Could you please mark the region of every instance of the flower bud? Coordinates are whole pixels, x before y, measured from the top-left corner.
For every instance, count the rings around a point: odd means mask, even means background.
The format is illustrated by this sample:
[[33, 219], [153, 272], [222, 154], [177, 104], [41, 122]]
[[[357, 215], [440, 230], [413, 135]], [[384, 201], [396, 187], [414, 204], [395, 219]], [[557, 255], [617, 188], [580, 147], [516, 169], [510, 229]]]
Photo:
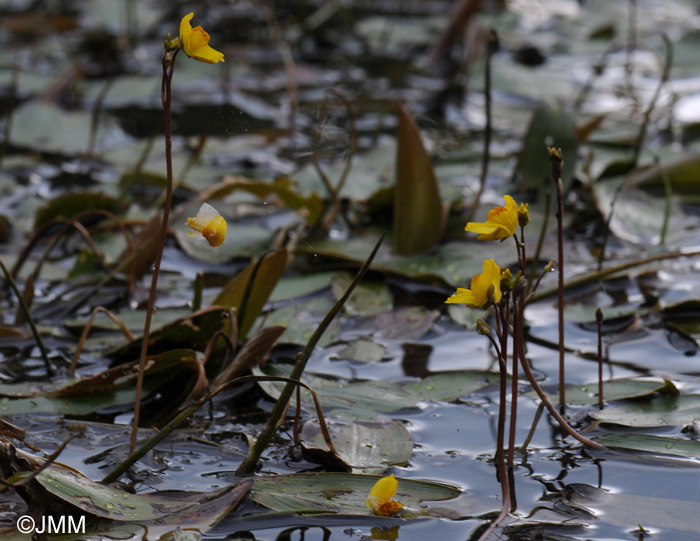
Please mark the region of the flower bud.
[[484, 336], [490, 335], [491, 331], [490, 327], [486, 321], [481, 318], [479, 318], [476, 322], [476, 329], [478, 334], [481, 335], [486, 335]]
[[518, 208], [518, 220], [520, 227], [524, 227], [530, 222], [529, 209], [529, 204], [521, 202]]

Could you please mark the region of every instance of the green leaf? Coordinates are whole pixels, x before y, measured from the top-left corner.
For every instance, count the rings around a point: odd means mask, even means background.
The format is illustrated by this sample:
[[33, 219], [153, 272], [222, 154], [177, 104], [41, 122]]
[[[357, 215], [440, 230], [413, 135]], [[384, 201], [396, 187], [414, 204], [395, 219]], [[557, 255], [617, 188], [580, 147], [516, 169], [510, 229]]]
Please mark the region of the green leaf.
[[315, 293], [329, 287], [331, 279], [336, 273], [331, 272], [322, 272], [318, 273], [306, 274], [298, 276], [282, 277], [278, 282], [269, 299], [272, 302], [289, 299], [293, 299]]
[[[263, 309], [283, 272], [287, 261], [287, 250], [280, 250], [269, 253], [247, 267], [226, 284], [211, 304], [218, 306], [223, 306], [229, 309], [233, 308], [237, 309], [238, 331], [240, 341], [246, 337]], [[250, 287], [245, 306], [242, 305], [246, 296], [246, 290]], [[252, 278], [253, 282], [249, 285]]]
[[645, 434], [609, 434], [597, 438], [593, 441], [612, 448], [616, 448], [660, 454], [667, 454], [684, 457], [692, 458], [696, 458], [700, 457], [700, 441], [668, 436], [664, 436]]
[[571, 115], [562, 108], [542, 102], [535, 110], [531, 118], [523, 143], [517, 166], [517, 171], [521, 177], [525, 190], [539, 193], [542, 188], [554, 186], [551, 176], [551, 166], [547, 153], [547, 147], [550, 146], [562, 149], [565, 163], [562, 178], [565, 191], [569, 186], [575, 170], [576, 152], [578, 143], [575, 123]]
[[[256, 478], [251, 493], [251, 498], [256, 502], [278, 512], [337, 513], [363, 515], [372, 515], [364, 502], [379, 476], [339, 473], [299, 473], [289, 475], [280, 475]], [[398, 487], [395, 499], [403, 503], [406, 509], [402, 516], [407, 517], [443, 516], [438, 509], [433, 511], [426, 502], [446, 501], [456, 499], [462, 492], [455, 487], [437, 482], [398, 479]]]
[[[346, 314], [352, 316], [369, 316], [379, 314], [387, 311], [391, 309], [393, 305], [393, 300], [390, 289], [386, 284], [378, 282], [363, 282], [358, 284], [351, 295], [344, 304], [343, 308]], [[331, 285], [333, 294], [336, 300], [341, 298], [354, 278], [350, 273], [338, 273], [331, 280]]]
[[610, 423], [633, 427], [644, 427], [677, 426], [691, 422], [700, 415], [700, 395], [683, 395], [678, 397], [662, 397], [647, 401], [642, 401], [615, 407], [607, 408], [601, 411], [588, 412], [590, 416], [602, 423]]
[[664, 183], [663, 176], [666, 175], [671, 184], [672, 189], [674, 193], [686, 195], [696, 195], [700, 194], [700, 187], [697, 181], [697, 172], [700, 165], [700, 155], [690, 155], [664, 163], [659, 167], [654, 166], [638, 170], [629, 175], [629, 182], [633, 185], [660, 195], [664, 194]]
[[402, 388], [420, 401], [437, 401], [452, 402], [471, 393], [486, 387], [497, 384], [500, 380], [500, 374], [496, 372], [480, 371], [455, 371], [435, 374], [413, 383], [402, 384]]
[[[673, 383], [668, 380], [662, 381], [655, 381], [632, 379], [624, 379], [603, 381], [603, 395], [605, 401], [611, 401], [644, 397], [662, 391], [666, 394], [673, 394], [678, 392]], [[566, 399], [568, 405], [590, 405], [598, 403], [598, 382], [586, 383], [588, 384], [566, 386]], [[553, 403], [559, 403], [559, 393], [549, 395]], [[536, 396], [536, 392], [532, 391], [526, 394]]]
[[[331, 300], [327, 297], [321, 297], [298, 301], [265, 314], [264, 319], [265, 325], [276, 325], [285, 326], [286, 330], [279, 339], [280, 343], [305, 346], [313, 334], [321, 320], [332, 306]], [[335, 317], [319, 342], [320, 346], [324, 347], [336, 340], [340, 329], [340, 319]]]
[[[332, 442], [339, 456], [354, 472], [380, 474], [389, 466], [406, 464], [410, 458], [413, 446], [410, 433], [402, 423], [397, 421], [372, 422], [356, 421], [347, 421], [340, 419], [326, 419]], [[306, 422], [303, 427], [301, 436], [306, 453], [322, 452], [326, 453], [330, 452], [324, 441], [318, 421], [314, 419]]]
[[396, 185], [394, 193], [394, 250], [400, 254], [411, 254], [425, 251], [440, 242], [445, 231], [446, 215], [440, 197], [438, 186], [430, 156], [425, 149], [417, 126], [412, 116], [399, 103], [398, 110], [399, 123], [398, 128], [398, 142], [396, 164]]

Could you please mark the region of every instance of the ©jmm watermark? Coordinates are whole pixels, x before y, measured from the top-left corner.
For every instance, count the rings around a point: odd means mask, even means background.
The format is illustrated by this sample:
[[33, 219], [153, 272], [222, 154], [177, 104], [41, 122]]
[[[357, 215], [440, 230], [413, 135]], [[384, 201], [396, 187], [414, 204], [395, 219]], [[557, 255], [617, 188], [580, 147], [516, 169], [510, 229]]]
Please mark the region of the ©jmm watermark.
[[57, 517], [51, 516], [42, 516], [38, 524], [32, 516], [24, 515], [17, 520], [17, 530], [23, 534], [85, 534], [85, 516], [81, 516], [77, 518], [73, 516], [61, 516]]

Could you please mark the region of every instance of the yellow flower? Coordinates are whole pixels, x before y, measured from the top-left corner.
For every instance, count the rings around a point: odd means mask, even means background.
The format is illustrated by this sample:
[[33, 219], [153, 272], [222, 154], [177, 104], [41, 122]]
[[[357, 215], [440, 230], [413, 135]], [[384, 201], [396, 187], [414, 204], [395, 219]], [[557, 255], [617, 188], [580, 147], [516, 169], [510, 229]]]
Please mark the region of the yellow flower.
[[487, 221], [481, 223], [469, 222], [465, 228], [466, 231], [481, 234], [476, 240], [500, 240], [505, 239], [515, 234], [519, 222], [518, 217], [518, 206], [511, 196], [505, 194], [504, 198], [507, 204], [503, 207], [497, 206], [490, 210], [488, 214]]
[[[200, 233], [208, 242], [210, 246], [215, 247], [222, 245], [225, 239], [227, 230], [227, 225], [225, 220], [211, 205], [204, 203], [200, 208], [195, 218], [187, 218], [187, 225], [191, 228]], [[190, 232], [189, 236], [194, 236], [194, 232]]]
[[368, 497], [365, 501], [365, 505], [373, 512], [378, 515], [387, 517], [392, 516], [403, 509], [403, 504], [392, 499], [396, 492], [398, 486], [398, 482], [393, 475], [379, 479], [375, 484], [371, 490]]
[[483, 308], [491, 302], [499, 302], [502, 296], [501, 287], [501, 270], [492, 258], [488, 260], [484, 260], [482, 273], [475, 275], [471, 282], [471, 289], [458, 288], [456, 293], [448, 298], [444, 303], [464, 303], [468, 306], [474, 308]]
[[222, 52], [217, 51], [208, 45], [210, 40], [209, 34], [200, 26], [192, 28], [190, 22], [194, 15], [192, 12], [181, 19], [180, 28], [179, 45], [189, 57], [202, 62], [213, 64], [220, 61], [224, 63], [224, 56]]

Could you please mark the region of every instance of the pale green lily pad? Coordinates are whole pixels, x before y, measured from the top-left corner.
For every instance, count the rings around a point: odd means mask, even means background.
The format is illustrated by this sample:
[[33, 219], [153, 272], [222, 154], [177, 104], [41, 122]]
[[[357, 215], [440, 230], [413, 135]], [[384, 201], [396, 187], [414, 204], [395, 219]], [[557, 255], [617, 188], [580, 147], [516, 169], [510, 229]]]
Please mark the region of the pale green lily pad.
[[[666, 394], [678, 394], [678, 391], [673, 383], [668, 380], [660, 381], [654, 381], [624, 378], [624, 379], [608, 380], [603, 382], [603, 396], [605, 401], [609, 401], [638, 398], [650, 395], [656, 392], [662, 392]], [[570, 405], [589, 405], [598, 403], [598, 382], [586, 383], [588, 384], [566, 386], [566, 402]], [[549, 395], [553, 403], [559, 403], [559, 393]], [[532, 391], [527, 394], [536, 397], [536, 392]]]
[[690, 458], [696, 458], [700, 457], [700, 441], [685, 439], [677, 437], [655, 435], [651, 434], [609, 434], [594, 439], [596, 442], [609, 447], [636, 451], [640, 451], [659, 454], [667, 454]]
[[610, 423], [633, 427], [645, 427], [676, 426], [691, 423], [695, 418], [700, 417], [700, 395], [684, 395], [677, 397], [662, 397], [647, 401], [642, 401], [615, 407], [607, 408], [601, 411], [588, 412], [591, 417], [602, 423]]
[[[332, 443], [341, 459], [357, 473], [379, 474], [391, 465], [405, 465], [410, 458], [413, 448], [413, 444], [410, 433], [403, 424], [397, 421], [374, 422], [352, 421], [347, 421], [340, 419], [326, 419]], [[318, 420], [313, 419], [305, 423], [301, 434], [302, 442], [307, 451], [319, 450], [323, 452], [330, 452], [324, 441]]]
[[463, 396], [492, 385], [498, 384], [500, 380], [500, 374], [496, 372], [482, 371], [453, 371], [431, 375], [417, 382], [401, 384], [403, 389], [421, 401], [437, 401], [452, 402]]
[[[393, 300], [390, 289], [386, 284], [377, 282], [363, 282], [358, 284], [353, 292], [343, 306], [344, 311], [351, 316], [369, 316], [378, 314], [390, 310], [393, 304]], [[333, 294], [336, 299], [340, 299], [352, 282], [354, 277], [349, 273], [337, 273], [331, 280], [331, 285]]]
[[[364, 502], [371, 489], [381, 477], [369, 475], [338, 473], [299, 473], [288, 475], [280, 475], [256, 478], [251, 493], [251, 498], [259, 504], [279, 512], [328, 513], [337, 513], [363, 515], [372, 515]], [[406, 508], [402, 516], [411, 517], [445, 516], [441, 509], [435, 509], [425, 503], [454, 500], [460, 496], [462, 492], [457, 488], [443, 483], [406, 479], [398, 479], [398, 488], [394, 499], [403, 503]]]

